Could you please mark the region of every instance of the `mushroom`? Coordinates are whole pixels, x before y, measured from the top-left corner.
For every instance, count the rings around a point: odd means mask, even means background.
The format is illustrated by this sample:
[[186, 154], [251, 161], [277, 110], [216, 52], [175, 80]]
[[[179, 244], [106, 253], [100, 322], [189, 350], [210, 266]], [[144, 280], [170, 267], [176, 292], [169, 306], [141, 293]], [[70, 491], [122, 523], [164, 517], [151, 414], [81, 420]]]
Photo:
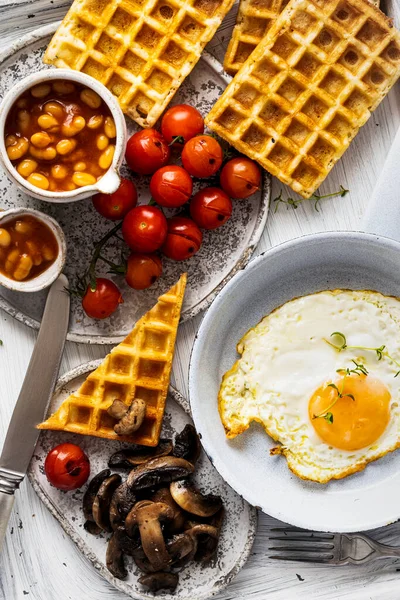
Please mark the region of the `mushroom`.
[[119, 435], [130, 435], [136, 431], [140, 428], [144, 420], [146, 412], [146, 402], [141, 399], [134, 399], [131, 405], [126, 413], [119, 421], [114, 427], [114, 431]]
[[214, 526], [206, 524], [198, 524], [185, 531], [185, 534], [191, 537], [195, 540], [195, 552], [190, 556], [190, 560], [194, 558], [197, 561], [205, 563], [209, 561], [215, 553], [218, 545], [219, 537], [219, 530]]
[[114, 474], [104, 480], [99, 489], [94, 499], [92, 511], [95, 523], [102, 529], [108, 532], [112, 531], [110, 523], [109, 512], [111, 500], [114, 492], [121, 482], [121, 476], [117, 474]]
[[172, 496], [168, 487], [163, 487], [158, 490], [152, 495], [151, 500], [155, 502], [161, 502], [168, 505], [172, 509], [173, 513], [173, 518], [167, 525], [169, 533], [176, 533], [182, 530], [184, 526], [185, 520], [185, 516], [183, 512], [174, 500]]
[[172, 564], [174, 565], [179, 562], [179, 566], [183, 566], [182, 560], [188, 557], [195, 555], [197, 548], [197, 541], [196, 537], [189, 534], [185, 532], [178, 535], [174, 536], [174, 538], [167, 543], [167, 548], [168, 552], [171, 557]]
[[83, 497], [83, 513], [86, 520], [84, 527], [89, 533], [96, 534], [100, 533], [100, 529], [95, 525], [92, 511], [93, 507], [94, 500], [99, 489], [104, 480], [110, 476], [111, 472], [108, 468], [100, 472], [94, 476], [90, 482], [86, 491]]
[[114, 530], [125, 521], [126, 516], [137, 501], [137, 497], [129, 487], [125, 481], [115, 490], [110, 503], [109, 516], [111, 528]]
[[220, 497], [211, 494], [205, 495], [201, 494], [192, 484], [186, 481], [173, 481], [170, 486], [170, 492], [175, 502], [184, 510], [192, 514], [202, 517], [210, 517], [219, 511], [222, 506], [222, 501]]
[[167, 505], [159, 502], [155, 503], [150, 501], [145, 500], [137, 503], [128, 514], [125, 524], [128, 535], [133, 536], [136, 527], [138, 527], [140, 535], [143, 550], [152, 565], [157, 571], [166, 568], [171, 562], [171, 558], [167, 551], [160, 523], [169, 520], [173, 518], [173, 510]]
[[201, 446], [199, 438], [193, 425], [187, 424], [181, 432], [176, 436], [174, 446], [173, 455], [177, 457], [182, 458], [194, 464], [195, 464], [201, 452]]
[[151, 564], [144, 552], [142, 546], [139, 545], [132, 553], [133, 560], [139, 569], [145, 573], [153, 573], [157, 571]]
[[159, 458], [155, 458], [139, 466], [130, 472], [126, 483], [135, 491], [153, 487], [187, 477], [194, 472], [194, 466], [186, 460], [170, 456], [166, 456]]
[[132, 469], [132, 467], [139, 465], [148, 461], [151, 459], [164, 456], [171, 454], [173, 447], [171, 440], [165, 439], [161, 439], [159, 443], [156, 447], [144, 447], [140, 445], [133, 445], [130, 447], [116, 452], [110, 457], [108, 465], [112, 468], [125, 468]]
[[113, 534], [116, 539], [119, 546], [122, 551], [129, 556], [133, 556], [136, 551], [141, 548], [140, 543], [140, 539], [139, 535], [135, 538], [131, 538], [126, 531], [125, 526], [119, 526], [114, 532]]
[[124, 562], [123, 552], [119, 544], [114, 532], [109, 541], [107, 546], [106, 557], [106, 565], [108, 569], [116, 578], [120, 579], [124, 579], [127, 575], [127, 571], [125, 567]]
[[141, 576], [138, 580], [142, 585], [148, 587], [150, 591], [156, 592], [162, 589], [167, 589], [172, 592], [176, 589], [179, 579], [178, 575], [174, 573], [156, 572], [158, 573], [149, 574]]
[[129, 406], [124, 403], [123, 401], [116, 399], [115, 399], [111, 405], [107, 410], [107, 413], [113, 418], [119, 421], [120, 420], [125, 416], [129, 409]]

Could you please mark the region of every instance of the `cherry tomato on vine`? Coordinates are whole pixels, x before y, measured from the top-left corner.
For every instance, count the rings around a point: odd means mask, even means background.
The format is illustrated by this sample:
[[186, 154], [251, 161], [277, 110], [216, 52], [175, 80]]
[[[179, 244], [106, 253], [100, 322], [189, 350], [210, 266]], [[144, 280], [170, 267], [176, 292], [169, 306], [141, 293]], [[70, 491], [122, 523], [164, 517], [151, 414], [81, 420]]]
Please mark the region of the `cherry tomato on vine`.
[[172, 208], [181, 206], [188, 201], [192, 193], [193, 185], [191, 177], [182, 167], [175, 165], [169, 165], [157, 170], [152, 177], [150, 183], [150, 189], [153, 199], [160, 205], [164, 207]]
[[141, 174], [151, 174], [166, 164], [170, 157], [170, 148], [160, 133], [154, 129], [145, 129], [132, 135], [127, 143], [125, 156], [128, 166], [135, 172]]
[[200, 248], [202, 241], [202, 233], [196, 224], [193, 220], [185, 217], [173, 217], [168, 220], [168, 233], [164, 244], [161, 249], [164, 255], [171, 259], [178, 261], [184, 260], [194, 255]]
[[133, 208], [125, 217], [122, 226], [122, 234], [125, 241], [130, 248], [136, 252], [151, 253], [158, 249], [163, 243], [167, 234], [167, 221], [161, 210], [154, 206], [143, 205]]
[[89, 317], [97, 319], [103, 319], [109, 317], [118, 307], [123, 301], [121, 293], [119, 289], [111, 280], [104, 278], [96, 278], [94, 291], [89, 284], [82, 300], [82, 305], [85, 312]]
[[184, 142], [186, 142], [195, 136], [203, 133], [204, 129], [204, 120], [197, 108], [184, 104], [174, 106], [167, 110], [162, 119], [161, 126], [162, 135], [169, 144], [177, 137], [182, 137]]
[[221, 226], [228, 221], [232, 213], [232, 203], [230, 198], [224, 191], [219, 188], [213, 187], [209, 187], [201, 190], [194, 196], [190, 204], [190, 213], [192, 218], [200, 228], [209, 229], [215, 229]]
[[47, 480], [55, 487], [61, 490], [68, 491], [80, 488], [88, 479], [90, 472], [90, 465], [88, 457], [79, 446], [69, 443], [62, 443], [51, 450], [46, 457], [44, 466]]
[[223, 160], [223, 152], [221, 146], [215, 138], [207, 135], [202, 135], [191, 138], [184, 146], [181, 157], [183, 166], [190, 175], [201, 178], [209, 177], [215, 174], [219, 169]]
[[93, 205], [97, 212], [107, 219], [112, 220], [121, 220], [130, 210], [136, 206], [138, 197], [136, 187], [130, 180], [121, 177], [121, 183], [118, 189], [112, 194], [107, 194], [101, 193], [97, 194], [92, 197]]
[[221, 170], [220, 179], [220, 185], [227, 194], [233, 198], [238, 198], [242, 199], [250, 196], [260, 188], [261, 176], [261, 171], [257, 164], [253, 161], [244, 157], [238, 157], [227, 162]]
[[127, 269], [125, 277], [127, 284], [132, 288], [138, 290], [142, 290], [150, 287], [162, 274], [162, 264], [160, 258], [155, 254], [145, 254], [133, 253], [128, 257], [127, 264]]

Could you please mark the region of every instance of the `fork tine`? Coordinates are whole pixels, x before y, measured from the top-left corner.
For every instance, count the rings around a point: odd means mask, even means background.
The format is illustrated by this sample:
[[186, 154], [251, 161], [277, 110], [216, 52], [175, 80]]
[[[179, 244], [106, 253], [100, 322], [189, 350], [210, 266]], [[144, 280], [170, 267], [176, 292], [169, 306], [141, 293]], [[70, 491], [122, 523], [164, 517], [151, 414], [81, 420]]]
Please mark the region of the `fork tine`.
[[327, 544], [334, 545], [333, 538], [324, 538], [300, 536], [269, 536], [269, 540], [276, 540], [288, 542], [294, 541], [297, 542], [303, 542], [307, 544], [312, 544], [310, 543], [319, 544]]
[[302, 540], [293, 540], [295, 539], [287, 540], [282, 540], [282, 538], [272, 538], [272, 537], [268, 539], [273, 542], [278, 541], [278, 542], [283, 541], [288, 542], [286, 546], [283, 544], [278, 544], [278, 549], [286, 551], [291, 551], [294, 547], [294, 545], [298, 545], [298, 547], [304, 548], [305, 551], [311, 552], [322, 551], [326, 551], [333, 550], [335, 546], [329, 542], [316, 542], [311, 544]]
[[326, 558], [319, 558], [307, 557], [303, 555], [295, 555], [290, 557], [282, 555], [273, 555], [268, 558], [275, 560], [294, 561], [301, 562], [324, 563], [328, 563], [333, 559], [333, 555]]
[[289, 552], [298, 551], [308, 553], [313, 553], [324, 554], [329, 553], [329, 555], [334, 548], [333, 544], [329, 546], [324, 546], [315, 547], [311, 548], [306, 546], [297, 546], [293, 545], [289, 547], [281, 546], [276, 546], [267, 548], [274, 551]]
[[286, 535], [303, 534], [308, 540], [312, 536], [315, 538], [334, 539], [334, 534], [325, 532], [310, 531], [298, 528], [293, 528], [278, 527], [274, 528], [271, 528], [270, 531], [275, 533], [276, 532]]

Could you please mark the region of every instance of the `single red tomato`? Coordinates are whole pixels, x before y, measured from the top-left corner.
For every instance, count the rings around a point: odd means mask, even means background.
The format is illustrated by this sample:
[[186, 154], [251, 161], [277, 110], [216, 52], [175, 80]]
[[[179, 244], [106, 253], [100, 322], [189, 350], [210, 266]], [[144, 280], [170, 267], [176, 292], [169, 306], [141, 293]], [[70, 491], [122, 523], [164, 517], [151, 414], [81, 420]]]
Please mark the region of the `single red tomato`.
[[88, 479], [90, 472], [90, 465], [88, 457], [79, 446], [71, 443], [62, 443], [51, 450], [47, 455], [44, 466], [47, 480], [55, 487], [61, 490], [68, 491], [80, 488]]
[[126, 214], [133, 208], [136, 206], [138, 197], [136, 187], [130, 180], [121, 177], [121, 182], [119, 187], [114, 193], [110, 194], [99, 193], [92, 197], [93, 204], [96, 211], [106, 218], [113, 221], [123, 219]]
[[131, 210], [126, 216], [123, 222], [122, 229], [122, 234], [127, 245], [135, 252], [151, 253], [158, 249], [164, 242], [167, 232], [167, 221], [161, 210], [155, 206], [141, 205]]
[[194, 255], [200, 248], [202, 241], [202, 233], [196, 224], [193, 220], [185, 217], [173, 217], [168, 220], [168, 233], [164, 244], [161, 249], [164, 255], [171, 259], [178, 261], [184, 260]]
[[203, 133], [204, 129], [204, 121], [199, 111], [190, 105], [182, 104], [174, 106], [167, 110], [162, 119], [161, 126], [162, 135], [169, 144], [176, 138], [179, 137], [183, 138], [183, 142], [186, 142], [195, 136]]
[[104, 278], [96, 278], [94, 290], [89, 285], [82, 299], [82, 306], [85, 312], [89, 317], [97, 319], [103, 319], [109, 317], [118, 307], [120, 303], [123, 303], [122, 295], [119, 289], [111, 280]]
[[184, 146], [181, 157], [183, 166], [190, 175], [200, 178], [210, 177], [218, 171], [222, 163], [223, 157], [223, 152], [221, 146], [215, 138], [206, 135], [202, 135], [191, 138]]
[[145, 254], [133, 253], [128, 257], [127, 264], [127, 269], [125, 277], [127, 283], [132, 289], [141, 290], [149, 288], [162, 274], [162, 264], [160, 258], [155, 254]]
[[228, 221], [232, 213], [232, 203], [230, 198], [224, 191], [219, 188], [213, 187], [209, 187], [201, 190], [194, 196], [190, 204], [190, 213], [192, 218], [200, 228], [209, 229], [215, 229], [221, 226]]
[[132, 135], [127, 143], [125, 156], [128, 166], [135, 172], [141, 174], [151, 174], [166, 164], [170, 157], [170, 148], [160, 133], [154, 129], [144, 129]]
[[242, 199], [250, 196], [260, 188], [261, 176], [261, 171], [257, 164], [253, 161], [244, 157], [238, 157], [227, 162], [221, 170], [220, 179], [220, 184], [226, 193], [233, 198], [238, 198]]
[[193, 185], [191, 177], [182, 167], [174, 165], [169, 165], [157, 170], [152, 177], [150, 183], [150, 187], [151, 195], [158, 204], [164, 207], [173, 208], [181, 206], [188, 201], [192, 193]]

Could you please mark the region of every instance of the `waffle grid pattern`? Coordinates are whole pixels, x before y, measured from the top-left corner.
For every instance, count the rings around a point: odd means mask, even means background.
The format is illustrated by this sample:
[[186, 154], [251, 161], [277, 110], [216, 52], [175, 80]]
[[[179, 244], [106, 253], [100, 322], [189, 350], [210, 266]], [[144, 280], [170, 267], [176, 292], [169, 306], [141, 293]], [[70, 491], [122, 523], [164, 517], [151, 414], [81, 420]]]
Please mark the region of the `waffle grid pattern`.
[[206, 118], [206, 124], [239, 151], [256, 160], [268, 171], [305, 198], [312, 195], [347, 148], [359, 129], [366, 121], [400, 75], [400, 34], [382, 12], [366, 0], [291, 0], [264, 38], [222, 95]]
[[49, 45], [43, 62], [65, 68], [70, 68], [86, 73], [103, 83], [118, 99], [122, 110], [143, 127], [152, 127], [164, 110], [182, 82], [198, 61], [207, 42], [211, 39], [222, 20], [233, 4], [233, 0], [75, 0]]
[[[178, 283], [167, 293], [160, 297], [156, 305], [138, 321], [133, 330], [124, 341], [114, 348], [97, 369], [90, 374], [77, 392], [69, 396], [49, 419], [40, 425], [39, 429], [54, 429], [117, 440], [131, 442], [147, 446], [156, 446], [159, 440], [168, 389], [175, 342], [186, 281], [184, 274]], [[136, 397], [142, 399], [147, 403], [145, 420], [139, 430], [130, 436], [121, 436], [116, 434], [113, 429], [116, 422], [106, 411], [117, 398], [129, 406]]]

